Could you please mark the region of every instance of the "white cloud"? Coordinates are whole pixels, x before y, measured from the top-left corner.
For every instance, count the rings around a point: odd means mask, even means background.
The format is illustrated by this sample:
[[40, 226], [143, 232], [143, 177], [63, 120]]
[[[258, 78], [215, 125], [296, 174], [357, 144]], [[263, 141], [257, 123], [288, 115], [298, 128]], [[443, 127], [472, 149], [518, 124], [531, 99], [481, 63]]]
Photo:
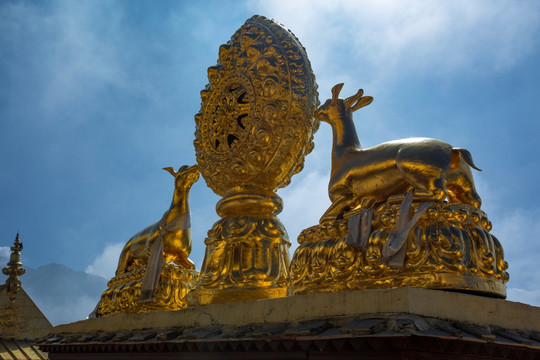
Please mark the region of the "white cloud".
[[540, 254], [540, 243], [537, 239], [540, 232], [540, 208], [525, 209], [521, 208], [507, 208], [501, 201], [508, 191], [513, 191], [508, 188], [499, 189], [492, 186], [482, 173], [476, 173], [475, 178], [475, 185], [483, 201], [482, 209], [485, 211], [493, 225], [491, 233], [498, 238], [503, 247], [505, 258], [509, 265], [508, 271], [511, 277], [507, 284], [507, 292], [508, 300], [526, 303], [540, 307], [540, 291], [537, 286], [540, 282], [540, 269], [538, 265], [538, 254]]
[[[40, 93], [39, 105], [48, 117], [50, 122], [62, 117], [53, 115], [64, 114], [65, 107], [92, 108], [91, 104], [103, 93], [113, 88], [121, 88], [123, 93], [159, 101], [159, 97], [151, 83], [141, 83], [134, 72], [138, 70], [140, 59], [135, 59], [133, 63], [128, 63], [130, 51], [140, 51], [138, 40], [122, 22], [124, 15], [122, 7], [116, 3], [78, 2], [61, 0], [50, 3], [45, 11], [40, 7], [31, 4], [13, 3], [1, 8], [6, 21], [0, 23], [0, 31], [10, 34], [10, 42], [16, 44], [17, 52], [14, 56], [14, 71], [19, 73], [27, 87], [35, 87]], [[81, 121], [81, 115], [70, 117], [73, 122]]]
[[[535, 2], [527, 1], [518, 2], [504, 1], [497, 2], [483, 1], [426, 2], [422, 1], [343, 1], [339, 2], [317, 1], [279, 1], [260, 1], [255, 8], [259, 12], [275, 19], [289, 27], [300, 38], [313, 62], [326, 71], [339, 70], [339, 64], [347, 60], [357, 64], [360, 69], [355, 70], [364, 76], [390, 77], [402, 72], [427, 70], [434, 76], [443, 74], [450, 75], [456, 71], [489, 73], [505, 70], [520, 62], [535, 49], [536, 36], [540, 23], [540, 9]], [[351, 59], [343, 59], [340, 54], [353, 53]], [[371, 70], [377, 75], [363, 74]], [[349, 67], [345, 67], [350, 72], [356, 71]]]
[[[44, 26], [50, 33], [50, 43], [45, 50], [50, 54], [44, 59], [51, 76], [49, 86], [44, 95], [43, 102], [44, 106], [51, 108], [78, 98], [87, 98], [92, 97], [92, 93], [105, 86], [122, 86], [126, 81], [119, 58], [118, 49], [113, 42], [118, 31], [117, 24], [118, 19], [115, 15], [118, 11], [110, 6], [97, 6], [90, 4], [59, 1], [54, 16], [47, 18], [41, 18]], [[95, 19], [100, 18], [103, 13], [107, 13], [107, 23], [96, 26]]]
[[98, 300], [83, 295], [83, 296], [75, 295], [71, 297], [69, 302], [60, 302], [62, 303], [49, 302], [39, 305], [40, 308], [49, 320], [54, 326], [73, 322], [83, 320], [94, 310]]
[[110, 244], [106, 245], [102, 253], [96, 257], [92, 263], [86, 268], [85, 272], [89, 274], [96, 275], [103, 277], [107, 279], [111, 279], [114, 276], [118, 262], [119, 257], [122, 250], [124, 246], [124, 243], [117, 243], [115, 244]]
[[540, 254], [540, 243], [537, 239], [540, 232], [540, 222], [538, 222], [540, 215], [540, 209], [533, 210], [515, 209], [505, 209], [488, 214], [493, 224], [493, 228], [491, 232], [499, 239], [502, 244], [505, 254], [505, 259], [509, 264], [510, 281], [507, 285], [513, 288], [517, 288], [532, 292], [536, 291], [540, 282], [540, 269], [538, 266], [538, 254]]
[[508, 271], [510, 275], [510, 279], [507, 285], [508, 300], [526, 303], [540, 307], [540, 291], [537, 286], [540, 282], [540, 269], [538, 265], [538, 254], [540, 254], [540, 243], [537, 239], [540, 232], [540, 208], [525, 209], [521, 208], [507, 208], [499, 201], [509, 189], [500, 189], [490, 186], [490, 184], [480, 175], [475, 177], [476, 188], [483, 198], [483, 209], [487, 214], [493, 225], [491, 233], [499, 239], [504, 250], [505, 259], [509, 265]]
[[0, 257], [2, 257], [9, 258], [11, 253], [10, 247], [0, 247]]
[[278, 215], [287, 230], [291, 243], [290, 254], [291, 258], [297, 246], [297, 238], [300, 232], [304, 229], [312, 226], [318, 224], [320, 218], [331, 203], [328, 197], [328, 176], [322, 174], [318, 171], [311, 171], [298, 178], [298, 180], [281, 191], [280, 195], [284, 201], [284, 209], [282, 213]]
[[517, 302], [519, 302], [535, 306], [540, 306], [540, 289], [529, 290], [517, 288], [507, 288], [507, 300]]

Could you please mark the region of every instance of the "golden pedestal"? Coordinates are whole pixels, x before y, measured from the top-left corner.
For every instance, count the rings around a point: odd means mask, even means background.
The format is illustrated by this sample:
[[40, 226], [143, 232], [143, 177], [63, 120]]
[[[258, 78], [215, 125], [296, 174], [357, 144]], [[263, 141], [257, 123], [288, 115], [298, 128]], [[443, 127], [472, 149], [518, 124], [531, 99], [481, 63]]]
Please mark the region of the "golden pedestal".
[[[402, 267], [391, 267], [383, 260], [382, 249], [398, 218], [399, 205], [385, 203], [375, 208], [371, 232], [367, 243], [363, 248], [347, 243], [348, 218], [355, 213], [346, 214], [345, 219], [310, 227], [301, 233], [298, 240], [300, 244], [293, 257], [290, 270], [291, 282], [290, 293], [301, 294], [352, 290], [394, 288], [408, 286], [424, 288], [454, 290], [479, 293], [503, 298], [507, 296], [505, 284], [509, 277], [502, 247], [497, 238], [490, 234], [491, 224], [484, 212], [472, 206], [463, 204], [451, 204], [440, 202], [431, 206], [409, 233], [406, 244], [405, 260]], [[420, 204], [413, 202], [412, 210], [413, 214]]]
[[150, 303], [140, 304], [139, 300], [141, 293], [141, 287], [145, 273], [145, 266], [138, 267], [134, 270], [113, 278], [108, 283], [108, 289], [103, 292], [96, 313], [97, 316], [120, 313], [137, 313], [161, 310], [178, 310], [186, 307], [187, 303], [185, 299], [186, 295], [195, 287], [198, 276], [198, 271], [179, 268], [172, 264], [165, 264], [162, 269], [159, 282], [154, 301]]
[[206, 252], [197, 289], [190, 296], [190, 303], [207, 304], [217, 302], [240, 301], [286, 296], [289, 263], [288, 248], [290, 244], [285, 228], [276, 216], [282, 210], [282, 200], [274, 193], [278, 188], [286, 186], [293, 175], [302, 170], [304, 158], [313, 148], [313, 136], [319, 124], [312, 116], [318, 102], [315, 81], [304, 49], [292, 33], [272, 20], [254, 15], [232, 37], [230, 41], [220, 47], [218, 64], [208, 69], [209, 83], [201, 93], [201, 110], [195, 117], [197, 127], [194, 142], [197, 159], [202, 175], [210, 188], [223, 198], [218, 202], [216, 209], [221, 218], [209, 232], [206, 241]]
[[254, 194], [242, 193], [226, 197], [219, 201], [217, 206], [218, 214], [222, 217], [209, 232], [205, 242], [206, 246], [205, 259], [201, 269], [201, 276], [196, 290], [189, 295], [189, 303], [204, 304], [287, 296], [287, 282], [289, 263], [288, 249], [290, 244], [286, 230], [276, 215], [282, 208], [281, 198], [274, 194]]

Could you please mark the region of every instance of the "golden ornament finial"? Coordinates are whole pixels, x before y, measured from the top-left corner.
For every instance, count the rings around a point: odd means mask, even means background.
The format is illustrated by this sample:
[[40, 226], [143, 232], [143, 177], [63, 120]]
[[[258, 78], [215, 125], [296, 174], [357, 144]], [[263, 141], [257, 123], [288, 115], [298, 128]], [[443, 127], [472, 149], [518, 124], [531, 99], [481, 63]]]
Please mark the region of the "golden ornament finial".
[[9, 267], [1, 269], [3, 273], [8, 276], [6, 283], [11, 302], [14, 302], [16, 294], [21, 288], [21, 282], [18, 278], [18, 276], [22, 276], [25, 272], [25, 269], [20, 268], [22, 265], [21, 260], [21, 256], [20, 252], [23, 248], [23, 244], [20, 241], [19, 233], [17, 233], [14, 243], [14, 245], [10, 248], [12, 252], [10, 258], [10, 260], [7, 264]]
[[197, 125], [194, 144], [201, 173], [210, 188], [223, 198], [216, 204], [216, 211], [221, 218], [209, 232], [206, 241], [206, 252], [197, 289], [190, 296], [194, 303], [203, 304], [286, 296], [289, 261], [288, 248], [290, 244], [286, 230], [276, 215], [282, 211], [283, 203], [276, 190], [289, 184], [291, 177], [302, 170], [305, 156], [313, 149], [313, 136], [318, 127], [318, 122], [312, 115], [318, 104], [317, 87], [306, 52], [296, 37], [281, 25], [262, 16], [253, 16], [232, 37], [230, 41], [220, 47], [218, 63], [208, 69], [209, 85], [201, 91], [202, 107], [195, 119]]

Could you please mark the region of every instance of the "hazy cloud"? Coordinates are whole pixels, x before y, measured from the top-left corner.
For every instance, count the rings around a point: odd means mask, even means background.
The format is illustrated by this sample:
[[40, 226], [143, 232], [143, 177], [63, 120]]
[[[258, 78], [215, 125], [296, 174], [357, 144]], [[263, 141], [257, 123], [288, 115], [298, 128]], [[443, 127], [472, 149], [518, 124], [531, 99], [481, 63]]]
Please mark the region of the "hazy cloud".
[[535, 306], [540, 306], [540, 289], [529, 290], [517, 288], [507, 288], [507, 300], [512, 301], [519, 302]]
[[[12, 36], [12, 41], [18, 41], [18, 52], [14, 56], [23, 56], [22, 52], [30, 48], [42, 54], [39, 58], [31, 58], [32, 64], [26, 59], [18, 59], [38, 74], [39, 79], [26, 79], [25, 82], [42, 81], [42, 90], [41, 107], [51, 110], [70, 102], [88, 99], [98, 88], [108, 85], [116, 85], [124, 81], [121, 67], [117, 57], [115, 44], [111, 40], [111, 34], [115, 34], [115, 12], [111, 5], [104, 3], [99, 7], [95, 4], [66, 1], [57, 1], [49, 4], [50, 7], [43, 7], [21, 2], [9, 4], [3, 7], [4, 17], [10, 20], [1, 27]], [[95, 19], [102, 17], [105, 12], [107, 16], [107, 22], [96, 22]]]
[[298, 181], [283, 189], [280, 195], [284, 201], [284, 208], [282, 213], [278, 215], [287, 230], [292, 245], [290, 249], [290, 255], [292, 256], [297, 246], [297, 238], [300, 232], [304, 229], [318, 224], [320, 218], [330, 204], [328, 196], [328, 177], [317, 171], [310, 171], [303, 175]]
[[87, 296], [71, 296], [69, 302], [62, 302], [61, 304], [51, 301], [39, 305], [42, 311], [53, 325], [69, 323], [76, 321], [83, 320], [93, 311], [99, 299], [100, 294], [96, 294], [96, 298], [92, 298]]
[[500, 200], [504, 193], [512, 190], [508, 188], [499, 189], [489, 185], [484, 176], [478, 174], [475, 178], [476, 187], [483, 200], [483, 209], [487, 214], [493, 225], [491, 233], [498, 238], [503, 247], [505, 258], [509, 265], [508, 271], [511, 277], [507, 284], [509, 300], [527, 302], [531, 299], [536, 299], [536, 304], [540, 305], [539, 292], [537, 288], [540, 281], [540, 270], [537, 265], [540, 252], [540, 242], [536, 240], [540, 231], [540, 206], [528, 209], [522, 208], [507, 208]]
[[[493, 223], [493, 228], [491, 232], [500, 240], [505, 251], [505, 258], [509, 265], [510, 280], [508, 284], [509, 287], [523, 289], [529, 291], [536, 291], [540, 280], [540, 269], [538, 266], [538, 254], [540, 254], [540, 243], [537, 239], [540, 232], [540, 223], [537, 221], [540, 216], [540, 209], [533, 210], [517, 209], [493, 213], [493, 215], [488, 214]], [[512, 276], [512, 274], [519, 274], [519, 276]]]
[[343, 62], [339, 54], [352, 51], [351, 62], [357, 62], [359, 66], [367, 64], [377, 69], [377, 76], [387, 76], [395, 70], [428, 70], [435, 75], [465, 68], [472, 72], [494, 72], [508, 69], [521, 61], [534, 50], [540, 22], [540, 9], [534, 1], [500, 1], [495, 3], [491, 1], [479, 1], [427, 2], [421, 0], [402, 2], [397, 0], [380, 2], [374, 1], [295, 1], [280, 0], [270, 2], [261, 0], [255, 8], [285, 24], [294, 24], [294, 32], [309, 50], [309, 56], [323, 68], [332, 67], [332, 62]]
[[[50, 56], [47, 64], [51, 73], [51, 79], [42, 102], [48, 106], [53, 107], [66, 101], [91, 95], [91, 92], [108, 85], [118, 86], [125, 81], [121, 65], [119, 61], [115, 45], [111, 38], [116, 32], [114, 10], [109, 6], [100, 7], [90, 3], [68, 2], [59, 2], [57, 11], [53, 17], [43, 19], [47, 24], [51, 32]], [[107, 23], [101, 22], [97, 27], [94, 19], [100, 16], [102, 12], [107, 12]]]
[[89, 274], [96, 275], [103, 277], [107, 279], [111, 279], [114, 276], [118, 262], [119, 257], [125, 243], [116, 243], [114, 244], [107, 244], [103, 250], [103, 252], [97, 256], [91, 264], [86, 268], [85, 272]]
[[9, 258], [11, 253], [10, 247], [0, 247], [0, 257]]

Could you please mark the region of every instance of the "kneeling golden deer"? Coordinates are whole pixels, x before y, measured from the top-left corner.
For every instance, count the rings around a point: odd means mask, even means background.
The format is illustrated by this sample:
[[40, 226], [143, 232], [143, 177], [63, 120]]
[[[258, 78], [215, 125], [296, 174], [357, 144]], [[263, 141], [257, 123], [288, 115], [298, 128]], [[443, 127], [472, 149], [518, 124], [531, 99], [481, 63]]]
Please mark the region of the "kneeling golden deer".
[[447, 198], [449, 202], [467, 204], [480, 208], [481, 200], [475, 189], [470, 167], [480, 170], [474, 164], [470, 153], [467, 149], [455, 148], [443, 141], [427, 138], [414, 138], [391, 141], [366, 149], [361, 149], [352, 116], [353, 112], [371, 103], [374, 98], [364, 95], [361, 89], [354, 95], [344, 100], [338, 97], [344, 84], [338, 84], [332, 88], [332, 97], [316, 110], [314, 117], [332, 126], [333, 138], [331, 176], [329, 184], [329, 195], [332, 203], [319, 222], [334, 220], [345, 212], [363, 204], [386, 201], [391, 197], [403, 195], [414, 188], [414, 199], [421, 201], [442, 201]]
[[117, 277], [128, 271], [137, 260], [142, 264], [147, 264], [154, 243], [160, 234], [162, 235], [163, 247], [163, 255], [165, 263], [173, 262], [180, 267], [188, 269], [196, 269], [192, 261], [188, 259], [192, 246], [189, 201], [189, 193], [192, 186], [199, 178], [199, 167], [196, 165], [189, 167], [185, 164], [176, 173], [172, 167], [163, 168], [175, 177], [175, 188], [170, 208], [165, 213], [160, 221], [147, 227], [133, 236], [126, 244], [123, 249], [121, 254], [116, 272]]

